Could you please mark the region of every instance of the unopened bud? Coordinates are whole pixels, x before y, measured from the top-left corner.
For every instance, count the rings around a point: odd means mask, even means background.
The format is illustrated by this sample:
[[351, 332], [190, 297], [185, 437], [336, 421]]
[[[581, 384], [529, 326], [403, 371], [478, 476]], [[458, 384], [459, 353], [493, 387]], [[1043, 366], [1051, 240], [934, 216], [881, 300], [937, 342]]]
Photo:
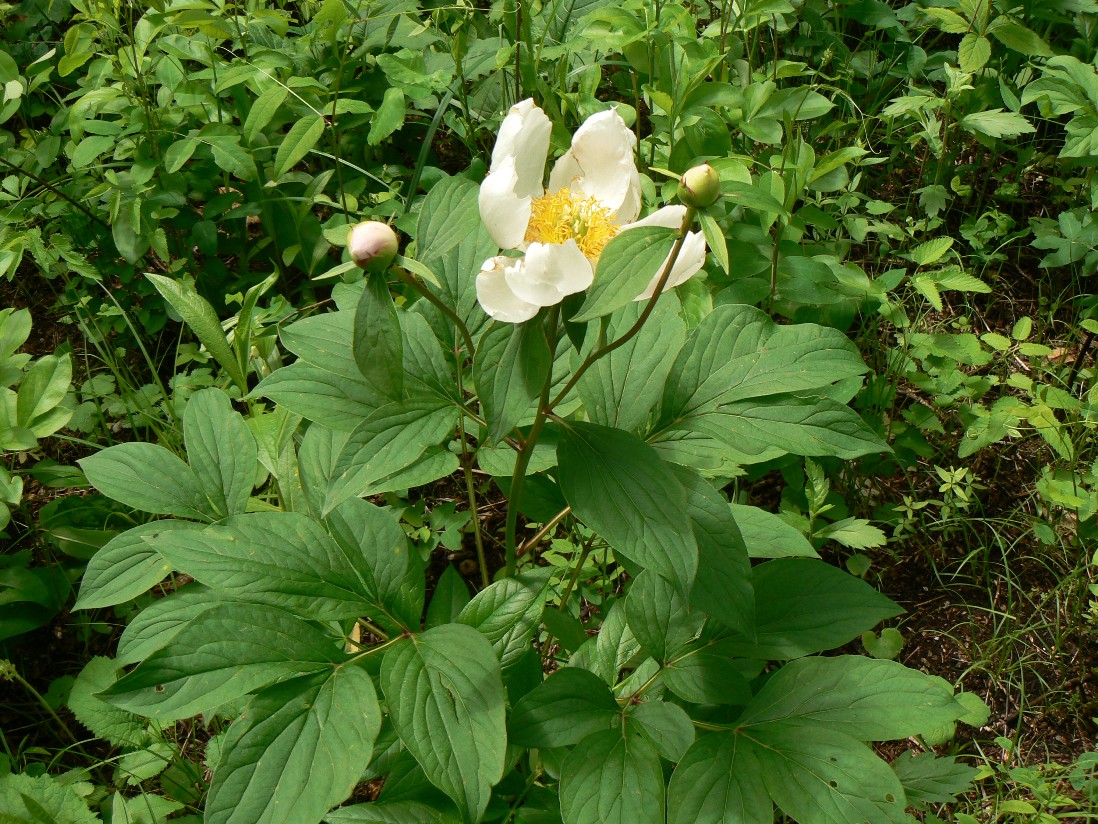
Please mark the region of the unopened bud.
[[720, 180], [717, 171], [707, 164], [703, 164], [690, 169], [681, 177], [678, 189], [678, 198], [683, 204], [695, 208], [703, 208], [713, 204], [720, 195]]
[[398, 237], [389, 225], [378, 221], [366, 221], [355, 225], [349, 232], [347, 246], [352, 260], [360, 267], [372, 272], [383, 271], [394, 259], [398, 250]]

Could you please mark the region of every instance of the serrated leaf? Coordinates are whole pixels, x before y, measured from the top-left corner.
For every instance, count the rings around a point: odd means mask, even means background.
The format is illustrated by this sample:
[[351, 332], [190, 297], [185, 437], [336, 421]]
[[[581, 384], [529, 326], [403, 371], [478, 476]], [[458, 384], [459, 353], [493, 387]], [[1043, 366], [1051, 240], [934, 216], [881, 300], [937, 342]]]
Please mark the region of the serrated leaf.
[[966, 791], [979, 773], [975, 767], [958, 763], [954, 757], [935, 757], [933, 752], [901, 754], [893, 763], [892, 767], [903, 786], [909, 804], [918, 805], [933, 803], [951, 803], [956, 800], [956, 796]]
[[488, 803], [492, 787], [502, 778], [506, 751], [505, 696], [498, 660], [489, 642], [473, 628], [458, 624], [446, 624], [398, 641], [386, 654], [382, 662], [381, 683], [393, 724], [404, 745], [424, 770], [429, 780], [456, 802], [467, 822], [478, 821]]
[[22, 773], [9, 773], [0, 776], [0, 821], [4, 824], [101, 824], [101, 819], [90, 811], [83, 799], [78, 796], [75, 787], [63, 784], [48, 775], [33, 776]]
[[371, 677], [359, 666], [347, 666], [324, 674], [298, 678], [269, 687], [250, 702], [243, 716], [230, 726], [205, 804], [205, 821], [209, 824], [316, 824], [331, 807], [347, 799], [368, 764], [383, 718]]
[[1001, 108], [995, 108], [984, 111], [971, 113], [959, 119], [958, 123], [967, 130], [980, 133], [993, 138], [1004, 138], [1013, 137], [1034, 132], [1034, 127], [1020, 114], [1013, 112], [1006, 112]]
[[918, 266], [926, 266], [937, 262], [951, 249], [954, 241], [952, 237], [940, 237], [920, 244], [904, 255]]
[[958, 58], [961, 71], [969, 73], [979, 72], [987, 63], [991, 55], [991, 44], [987, 38], [975, 32], [968, 32], [962, 39], [958, 47]]
[[108, 704], [95, 695], [114, 683], [120, 664], [109, 658], [97, 656], [88, 661], [74, 682], [66, 703], [76, 719], [97, 737], [105, 740], [117, 747], [133, 749], [149, 742], [153, 737], [147, 729], [144, 720], [139, 716]]

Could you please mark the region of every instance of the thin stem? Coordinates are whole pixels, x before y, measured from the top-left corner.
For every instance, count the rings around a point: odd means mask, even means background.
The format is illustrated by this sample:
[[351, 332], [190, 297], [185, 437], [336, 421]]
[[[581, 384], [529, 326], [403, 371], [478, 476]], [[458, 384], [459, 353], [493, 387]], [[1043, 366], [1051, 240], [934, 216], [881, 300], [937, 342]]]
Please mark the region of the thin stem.
[[56, 186], [33, 172], [22, 168], [0, 156], [0, 163], [4, 163], [8, 168], [33, 180], [48, 190], [53, 192], [86, 215], [90, 219], [109, 231], [111, 227], [107, 222], [97, 215], [93, 213], [90, 209]]
[[[473, 526], [475, 543], [480, 570], [482, 587], [487, 588], [490, 582], [487, 566], [475, 489], [472, 467], [473, 456], [470, 451], [465, 428], [465, 419], [463, 414], [458, 416], [458, 429], [462, 455], [461, 462], [465, 480], [468, 503]], [[460, 351], [460, 342], [455, 340], [456, 369], [457, 385], [459, 396], [464, 397], [464, 393]]]
[[46, 711], [80, 751], [84, 752], [80, 744], [80, 740], [64, 722], [45, 698], [20, 674], [12, 662], [5, 660], [0, 660], [0, 680], [11, 680], [21, 685]]
[[[528, 467], [542, 430], [546, 422], [549, 409], [549, 396], [551, 389], [552, 376], [551, 369], [543, 385], [534, 421], [528, 434], [517, 455], [509, 492], [509, 502], [505, 525], [505, 575], [510, 578], [515, 574], [517, 557], [517, 523], [519, 512], [518, 504]], [[558, 323], [560, 311], [559, 305], [550, 309], [546, 322], [545, 330], [549, 351], [549, 362], [553, 363], [558, 337]]]
[[468, 329], [457, 313], [432, 292], [411, 273], [398, 266], [394, 266], [390, 269], [406, 284], [410, 286], [453, 321], [462, 338], [467, 351], [472, 356], [475, 351], [475, 347]]
[[657, 301], [662, 294], [683, 246], [687, 234], [696, 214], [696, 209], [688, 206], [676, 240], [652, 295], [638, 319], [630, 329], [616, 340], [598, 349], [586, 358], [564, 387], [548, 406], [546, 411], [550, 411], [560, 404], [590, 366], [598, 360], [626, 343], [638, 333], [654, 310]]
[[523, 544], [517, 551], [517, 555], [520, 557], [533, 548], [572, 511], [570, 506], [566, 506], [551, 519], [532, 537]]

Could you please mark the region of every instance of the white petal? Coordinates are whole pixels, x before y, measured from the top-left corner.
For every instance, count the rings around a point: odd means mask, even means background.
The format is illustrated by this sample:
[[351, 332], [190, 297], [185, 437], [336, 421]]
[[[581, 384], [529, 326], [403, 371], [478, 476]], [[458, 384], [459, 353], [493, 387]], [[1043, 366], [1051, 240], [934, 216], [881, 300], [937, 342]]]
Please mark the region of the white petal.
[[479, 193], [479, 207], [481, 218], [492, 238], [500, 248], [507, 249], [521, 248], [530, 218], [532, 197], [518, 195], [515, 190], [518, 179], [513, 158], [506, 158], [487, 176], [481, 185]]
[[502, 123], [492, 155], [490, 171], [494, 174], [506, 159], [512, 159], [517, 179], [513, 191], [520, 197], [536, 197], [543, 194], [544, 172], [550, 143], [551, 123], [546, 114], [534, 104], [532, 99], [526, 99], [512, 107]]
[[508, 285], [513, 293], [522, 300], [541, 306], [551, 306], [557, 304], [567, 295], [582, 291], [590, 286], [593, 281], [593, 272], [591, 264], [572, 238], [562, 244], [531, 243], [527, 250], [521, 266], [508, 267], [505, 273]]
[[640, 177], [635, 165], [634, 150], [636, 138], [615, 110], [608, 110], [589, 117], [574, 134], [571, 147], [556, 163], [550, 177], [550, 192], [568, 188], [594, 198], [615, 214], [617, 224], [628, 223], [639, 213], [641, 198]]
[[[696, 274], [703, 267], [706, 251], [706, 243], [702, 233], [688, 232], [666, 285], [662, 291], [666, 291], [684, 283]], [[647, 300], [653, 295], [667, 261], [666, 258], [644, 291], [633, 300]]]
[[522, 300], [514, 295], [507, 283], [504, 273], [507, 267], [522, 261], [502, 256], [498, 256], [485, 261], [476, 279], [476, 286], [478, 301], [486, 313], [498, 321], [509, 323], [519, 323], [532, 319], [541, 307]]
[[679, 229], [685, 216], [686, 207], [682, 205], [671, 205], [662, 208], [640, 220], [622, 227], [622, 231], [643, 226], [656, 226], [674, 229]]

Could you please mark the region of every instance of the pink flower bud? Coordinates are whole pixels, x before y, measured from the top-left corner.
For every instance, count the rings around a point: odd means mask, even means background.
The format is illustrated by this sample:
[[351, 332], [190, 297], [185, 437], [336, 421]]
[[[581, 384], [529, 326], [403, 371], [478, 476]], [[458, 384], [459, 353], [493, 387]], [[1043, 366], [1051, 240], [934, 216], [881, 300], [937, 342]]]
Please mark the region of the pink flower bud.
[[347, 245], [351, 257], [358, 266], [368, 271], [376, 272], [385, 270], [395, 257], [398, 250], [398, 237], [390, 226], [378, 221], [365, 221], [356, 225], [349, 231]]

